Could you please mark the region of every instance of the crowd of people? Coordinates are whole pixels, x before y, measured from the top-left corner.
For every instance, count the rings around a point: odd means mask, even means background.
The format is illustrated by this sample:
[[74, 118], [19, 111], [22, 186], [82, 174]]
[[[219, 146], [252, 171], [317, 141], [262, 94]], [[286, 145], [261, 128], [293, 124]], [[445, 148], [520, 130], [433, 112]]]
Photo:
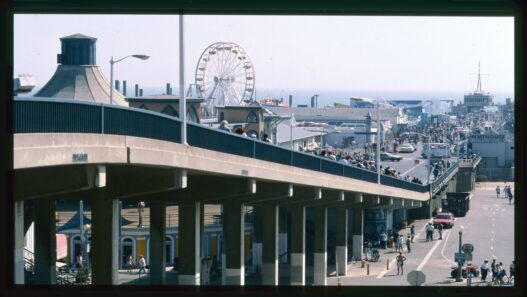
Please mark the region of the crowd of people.
[[[509, 200], [509, 204], [513, 203], [512, 202], [513, 196], [512, 192], [513, 192], [510, 187], [510, 185], [506, 185], [505, 183], [503, 190], [503, 198], [508, 198]], [[499, 200], [500, 196], [501, 190], [499, 185], [497, 185], [496, 190], [497, 197]]]
[[484, 259], [484, 262], [481, 264], [480, 269], [481, 282], [487, 282], [487, 277], [490, 271], [491, 275], [491, 282], [494, 284], [498, 284], [502, 285], [506, 283], [506, 278], [509, 283], [514, 278], [515, 272], [515, 261], [513, 260], [509, 267], [509, 273], [508, 275], [503, 262], [496, 262], [496, 257], [493, 257], [493, 260], [491, 264], [487, 263], [490, 261], [488, 259]]

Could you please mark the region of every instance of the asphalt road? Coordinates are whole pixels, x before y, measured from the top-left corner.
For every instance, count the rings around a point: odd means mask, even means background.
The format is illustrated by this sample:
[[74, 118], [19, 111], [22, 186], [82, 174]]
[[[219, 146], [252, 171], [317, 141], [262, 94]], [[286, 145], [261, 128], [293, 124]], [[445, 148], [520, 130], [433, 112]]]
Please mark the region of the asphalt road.
[[[438, 236], [436, 231], [433, 242], [425, 242], [425, 232], [420, 232], [426, 222], [421, 222], [416, 230], [417, 237], [410, 253], [404, 253], [408, 259], [405, 265], [403, 276], [396, 274], [397, 270], [393, 262], [388, 271], [384, 270], [380, 273], [374, 275], [357, 277], [340, 277], [341, 285], [357, 285], [380, 286], [386, 285], [405, 286], [409, 285], [406, 279], [406, 274], [413, 270], [421, 270], [426, 276], [425, 286], [455, 286], [466, 285], [466, 280], [462, 283], [456, 282], [450, 275], [451, 267], [457, 265], [454, 261], [454, 253], [458, 252], [460, 227], [463, 226], [462, 243], [469, 243], [474, 244], [473, 263], [480, 266], [484, 259], [489, 258], [489, 264], [493, 256], [497, 257], [497, 262], [503, 262], [508, 273], [510, 263], [514, 258], [514, 204], [509, 205], [508, 199], [503, 198], [497, 199], [494, 188], [498, 184], [503, 188], [503, 183], [488, 183], [487, 187], [474, 190], [470, 205], [470, 209], [465, 217], [456, 218], [454, 228], [443, 230], [443, 240], [437, 240]], [[385, 261], [381, 265], [386, 266], [385, 260], [394, 258], [396, 254], [391, 251], [383, 251], [381, 258]], [[473, 285], [485, 285], [479, 283], [479, 278], [473, 279]], [[330, 278], [327, 284], [336, 284], [335, 278]]]

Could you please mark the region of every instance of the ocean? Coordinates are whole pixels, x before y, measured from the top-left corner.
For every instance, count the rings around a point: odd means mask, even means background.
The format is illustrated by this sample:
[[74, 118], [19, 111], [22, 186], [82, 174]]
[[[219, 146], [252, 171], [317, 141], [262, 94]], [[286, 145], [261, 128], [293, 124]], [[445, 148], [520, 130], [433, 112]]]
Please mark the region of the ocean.
[[[468, 92], [460, 91], [420, 91], [410, 90], [406, 91], [396, 90], [365, 90], [311, 89], [256, 89], [256, 97], [258, 100], [268, 97], [279, 99], [283, 98], [284, 102], [289, 103], [289, 95], [293, 95], [293, 106], [310, 104], [312, 95], [318, 94], [318, 107], [329, 106], [333, 106], [333, 103], [349, 104], [349, 97], [360, 97], [385, 100], [453, 100], [456, 102], [463, 102], [463, 96]], [[490, 92], [494, 97], [494, 103], [500, 104], [504, 104], [506, 98], [514, 98], [514, 92]], [[143, 95], [157, 95], [166, 93], [165, 87], [143, 87]], [[127, 92], [127, 97], [132, 97], [135, 95], [133, 86], [129, 86]], [[32, 96], [41, 86], [35, 88], [31, 93], [20, 96]], [[178, 89], [174, 87], [171, 94], [178, 95]]]

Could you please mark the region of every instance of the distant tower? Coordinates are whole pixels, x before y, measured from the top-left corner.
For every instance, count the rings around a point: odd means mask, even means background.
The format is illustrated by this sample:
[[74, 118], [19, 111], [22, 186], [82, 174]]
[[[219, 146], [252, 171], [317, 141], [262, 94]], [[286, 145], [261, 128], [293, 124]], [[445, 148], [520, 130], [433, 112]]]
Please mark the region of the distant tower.
[[481, 79], [480, 66], [480, 61], [478, 61], [478, 75], [477, 88], [476, 92], [482, 93]]
[[[59, 64], [52, 78], [33, 96], [38, 97], [59, 98], [79, 100], [101, 103], [110, 103], [109, 96], [111, 87], [109, 81], [103, 74], [99, 66], [96, 65], [96, 44], [97, 38], [95, 38], [81, 34], [76, 34], [60, 38], [61, 44], [61, 53], [57, 55], [57, 63]], [[122, 106], [129, 106], [122, 93], [114, 89], [113, 99], [113, 103]]]
[[366, 142], [372, 143], [373, 142], [372, 135], [372, 116], [369, 110], [366, 116], [365, 129], [367, 130], [364, 132], [368, 133], [366, 138], [367, 140]]

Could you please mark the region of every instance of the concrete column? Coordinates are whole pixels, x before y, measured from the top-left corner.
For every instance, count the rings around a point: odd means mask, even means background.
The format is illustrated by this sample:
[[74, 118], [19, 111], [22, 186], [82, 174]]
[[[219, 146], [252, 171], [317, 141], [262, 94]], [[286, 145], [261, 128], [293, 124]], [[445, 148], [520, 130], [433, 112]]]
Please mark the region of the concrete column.
[[244, 264], [244, 228], [245, 224], [244, 219], [244, 205], [238, 202], [229, 202], [224, 204], [223, 209], [224, 216], [223, 219], [223, 232], [225, 247], [224, 251], [225, 255], [225, 260], [224, 281], [222, 278], [223, 285], [239, 285], [243, 286], [245, 281]]
[[150, 237], [149, 248], [150, 282], [151, 284], [162, 285], [165, 281], [165, 276], [166, 268], [165, 270], [166, 256], [165, 240], [166, 222], [166, 202], [163, 200], [152, 200], [150, 203]]
[[118, 199], [105, 199], [104, 194], [97, 194], [91, 199], [92, 221], [92, 245], [91, 249], [92, 277], [92, 283], [95, 285], [118, 285], [118, 267], [119, 257], [118, 253], [119, 241], [119, 206]]
[[14, 284], [24, 284], [25, 278], [24, 244], [24, 201], [15, 201], [14, 204], [14, 268]]
[[306, 208], [303, 206], [293, 206], [291, 214], [291, 238], [292, 236], [291, 245], [291, 255], [290, 278], [291, 285], [301, 286], [305, 286], [305, 232], [306, 212]]
[[35, 264], [34, 268], [35, 278], [35, 284], [56, 284], [56, 256], [55, 213], [54, 201], [41, 199], [42, 200], [35, 200], [35, 237], [34, 248]]
[[278, 285], [278, 241], [279, 207], [274, 205], [267, 205], [262, 207], [263, 215], [265, 218], [265, 223], [263, 226], [263, 254], [262, 277], [262, 285]]
[[353, 217], [352, 215], [353, 225], [352, 232], [353, 236], [352, 240], [353, 244], [352, 249], [353, 257], [358, 261], [363, 258], [363, 222], [364, 210], [361, 208], [354, 208], [353, 211]]
[[288, 249], [287, 244], [287, 208], [283, 207], [285, 208], [280, 208], [279, 213], [279, 237], [278, 241], [279, 251], [278, 249], [279, 256], [284, 255], [278, 260], [282, 263], [287, 263], [288, 259], [287, 258], [287, 254], [286, 254]]
[[327, 207], [316, 207], [315, 210], [315, 226], [314, 235], [315, 239], [314, 254], [314, 285], [323, 286], [327, 285]]
[[336, 257], [337, 275], [341, 275], [345, 276], [347, 272], [347, 250], [348, 218], [348, 212], [347, 208], [341, 207], [337, 207], [336, 210]]
[[201, 252], [200, 243], [201, 238], [200, 229], [200, 203], [195, 202], [181, 203], [179, 206], [179, 259], [180, 266], [179, 271], [179, 285], [200, 285], [201, 281], [200, 273], [201, 267], [201, 260], [200, 256]]
[[263, 230], [263, 219], [262, 208], [258, 206], [254, 206], [254, 211], [253, 234], [253, 246], [252, 250], [253, 256], [252, 254], [253, 264], [253, 273], [260, 273], [262, 265], [262, 252]]

